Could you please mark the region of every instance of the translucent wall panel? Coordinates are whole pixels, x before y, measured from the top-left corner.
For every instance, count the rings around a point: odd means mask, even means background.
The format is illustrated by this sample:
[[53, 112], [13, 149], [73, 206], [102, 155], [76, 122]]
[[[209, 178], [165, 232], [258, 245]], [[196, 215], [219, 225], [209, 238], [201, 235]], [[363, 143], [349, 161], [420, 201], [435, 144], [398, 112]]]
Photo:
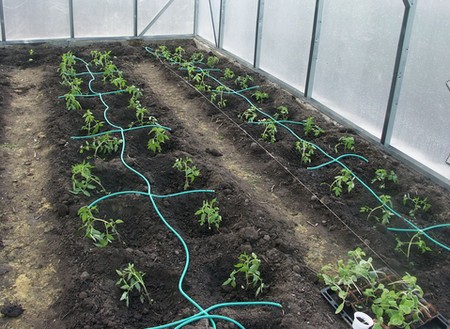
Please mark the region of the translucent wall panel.
[[316, 0], [286, 0], [281, 2], [277, 0], [266, 0], [264, 7], [263, 25], [261, 45], [260, 68], [303, 92], [305, 86], [313, 24], [315, 6]]
[[4, 10], [6, 39], [9, 41], [14, 40], [42, 39], [61, 38], [66, 38], [70, 37], [69, 15], [69, 2], [65, 0], [3, 0]]
[[[174, 0], [171, 4], [157, 20], [148, 30], [144, 35], [148, 36], [153, 35], [171, 35], [194, 34], [194, 0]], [[139, 35], [164, 7], [168, 0], [154, 0], [150, 1], [146, 0], [139, 0], [138, 5], [138, 33]]]
[[227, 0], [225, 10], [225, 19], [223, 47], [226, 50], [253, 64], [255, 43], [256, 25], [258, 0]]
[[404, 9], [403, 0], [332, 0], [324, 3], [323, 21], [319, 45], [317, 65], [312, 97], [375, 136], [380, 138], [387, 105]]
[[445, 84], [450, 78], [450, 19], [450, 2], [446, 0], [428, 0], [426, 1], [418, 1], [414, 22], [406, 69], [401, 91], [391, 144], [395, 147], [442, 175], [450, 182], [450, 165], [445, 163], [450, 153], [450, 92]]
[[[214, 20], [214, 27], [216, 34], [216, 38], [218, 38], [220, 17], [220, 0], [199, 0], [198, 25], [198, 35], [203, 38], [214, 44], [215, 44], [215, 39], [213, 27], [213, 22]], [[213, 17], [213, 19], [211, 17], [211, 13], [209, 5], [209, 2], [211, 2]]]
[[126, 36], [132, 36], [134, 32], [133, 23], [133, 4], [134, 0], [73, 0], [74, 10], [74, 32], [76, 38], [85, 37], [103, 37]]

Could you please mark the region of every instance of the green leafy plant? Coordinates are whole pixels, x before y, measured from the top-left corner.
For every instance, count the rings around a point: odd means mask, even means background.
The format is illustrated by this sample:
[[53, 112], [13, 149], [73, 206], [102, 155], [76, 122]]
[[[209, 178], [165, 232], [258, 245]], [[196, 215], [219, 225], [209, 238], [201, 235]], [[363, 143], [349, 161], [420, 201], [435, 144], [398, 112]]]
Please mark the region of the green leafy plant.
[[386, 182], [388, 181], [392, 182], [396, 184], [398, 183], [398, 178], [395, 172], [392, 170], [388, 172], [386, 169], [380, 168], [375, 171], [375, 176], [372, 180], [371, 182], [373, 185], [376, 181], [377, 182], [381, 185], [378, 186], [383, 190], [386, 186]]
[[185, 51], [181, 46], [177, 46], [179, 47], [175, 48], [173, 56], [172, 55], [172, 60], [178, 63], [182, 63], [183, 61], [183, 55], [185, 52]]
[[355, 151], [355, 141], [354, 137], [350, 136], [343, 136], [339, 138], [339, 142], [335, 145], [335, 152], [338, 153], [338, 149], [341, 145], [342, 146], [344, 147], [344, 151]]
[[94, 50], [90, 52], [92, 59], [92, 63], [96, 66], [98, 66], [102, 68], [106, 67], [109, 62], [110, 64], [110, 57], [111, 51], [106, 51], [102, 52], [97, 50]]
[[207, 61], [206, 65], [210, 68], [214, 68], [218, 63], [219, 62], [219, 58], [215, 56], [209, 56], [207, 60]]
[[177, 158], [172, 168], [176, 168], [179, 172], [184, 172], [185, 177], [184, 190], [185, 190], [195, 181], [196, 177], [200, 176], [200, 170], [198, 170], [194, 164], [192, 159], [188, 157], [184, 158]]
[[154, 52], [156, 57], [162, 57], [166, 59], [166, 60], [170, 60], [172, 55], [171, 54], [171, 53], [166, 46], [160, 45]]
[[282, 105], [278, 107], [277, 108], [277, 112], [273, 115], [274, 119], [279, 120], [286, 120], [288, 119], [289, 111], [287, 106]]
[[276, 138], [277, 130], [276, 123], [274, 120], [265, 118], [259, 121], [264, 127], [264, 131], [261, 135], [262, 139], [271, 143], [275, 143], [276, 142]]
[[72, 89], [71, 92], [65, 94], [64, 97], [64, 98], [66, 102], [66, 109], [70, 111], [73, 110], [77, 110], [82, 109], [82, 107], [76, 97], [79, 93], [74, 89]]
[[133, 291], [137, 291], [139, 295], [139, 299], [142, 304], [147, 299], [151, 304], [151, 300], [143, 278], [145, 275], [145, 273], [138, 270], [134, 267], [134, 264], [129, 263], [125, 269], [121, 270], [116, 270], [116, 272], [119, 277], [118, 281], [116, 283], [120, 288], [123, 292], [120, 298], [120, 301], [124, 300], [127, 307], [129, 306], [130, 296]]
[[213, 225], [218, 230], [222, 221], [222, 217], [219, 213], [219, 208], [216, 204], [218, 200], [215, 198], [210, 201], [204, 200], [201, 208], [196, 211], [195, 215], [200, 216], [198, 221], [201, 227], [207, 222], [209, 230]]
[[100, 128], [104, 125], [104, 122], [96, 119], [95, 118], [92, 112], [91, 112], [88, 108], [83, 116], [83, 117], [85, 121], [85, 125], [80, 129], [87, 131], [87, 135], [93, 135], [98, 133]]
[[237, 286], [236, 275], [240, 274], [244, 276], [245, 280], [244, 284], [240, 286], [243, 289], [247, 289], [251, 287], [256, 289], [255, 295], [257, 296], [262, 293], [266, 286], [259, 270], [261, 261], [254, 252], [250, 255], [244, 252], [245, 253], [240, 254], [238, 258], [240, 262], [234, 265], [235, 269], [231, 272], [229, 278], [221, 285], [230, 285], [234, 288]]
[[[407, 259], [409, 260], [410, 255], [412, 247], [415, 246], [422, 254], [429, 251], [433, 251], [432, 250], [431, 248], [427, 246], [426, 241], [421, 238], [422, 232], [416, 232], [418, 233], [414, 234], [410, 240], [405, 242], [401, 241], [398, 237], [396, 238], [397, 244], [395, 250], [402, 252], [406, 255]], [[403, 248], [407, 245], [406, 252], [405, 252]]]
[[308, 117], [307, 119], [303, 121], [304, 127], [304, 131], [306, 136], [308, 136], [311, 132], [313, 133], [315, 137], [317, 137], [325, 132], [324, 130], [317, 125], [315, 124], [314, 119], [316, 118], [312, 117]]
[[242, 89], [247, 89], [249, 86], [250, 82], [253, 82], [253, 78], [247, 74], [244, 76], [238, 76], [235, 80], [235, 84], [241, 88]]
[[259, 90], [256, 90], [251, 96], [259, 103], [261, 103], [269, 99], [269, 94], [265, 92], [263, 92]]
[[[391, 196], [387, 195], [382, 195], [379, 197], [382, 202], [382, 204], [376, 207], [372, 208], [368, 206], [364, 206], [360, 208], [360, 212], [363, 213], [368, 213], [367, 219], [373, 217], [379, 222], [384, 225], [388, 224], [390, 220], [394, 215], [388, 208], [389, 206], [392, 210], [393, 206]], [[380, 212], [380, 215], [376, 214]]]
[[242, 120], [248, 122], [254, 122], [257, 117], [257, 109], [256, 107], [252, 107], [239, 114], [238, 117]]
[[431, 208], [431, 204], [428, 201], [428, 197], [426, 197], [422, 198], [416, 195], [415, 197], [411, 197], [409, 193], [408, 193], [404, 195], [403, 199], [403, 203], [406, 207], [408, 204], [412, 204], [412, 208], [410, 209], [408, 213], [410, 217], [415, 217], [418, 211], [429, 212], [427, 211]]
[[92, 191], [98, 189], [99, 187], [101, 192], [107, 192], [101, 183], [101, 179], [92, 174], [91, 168], [92, 170], [96, 167], [89, 164], [91, 163], [84, 161], [82, 163], [76, 164], [72, 166], [72, 174], [71, 178], [72, 182], [72, 189], [70, 192], [77, 195], [81, 193], [87, 196], [91, 195], [89, 191]]
[[228, 87], [224, 86], [221, 85], [211, 92], [210, 99], [212, 103], [216, 103], [217, 101], [217, 106], [220, 108], [225, 108], [227, 104], [227, 99], [224, 98], [223, 95], [225, 91], [228, 91]]
[[372, 264], [373, 260], [371, 257], [365, 259], [366, 253], [359, 247], [354, 250], [348, 252], [348, 258], [347, 262], [341, 259], [337, 261], [337, 265], [333, 266], [330, 264], [325, 265], [320, 271], [319, 276], [330, 289], [337, 293], [341, 301], [335, 312], [337, 314], [342, 311], [349, 293], [352, 289], [362, 293], [356, 281], [361, 280], [370, 287], [375, 287], [378, 279], [378, 273], [374, 268]]
[[199, 91], [202, 92], [207, 92], [211, 91], [211, 86], [205, 83], [205, 78], [208, 77], [209, 77], [209, 73], [206, 71], [201, 71], [201, 72], [194, 75], [192, 79], [195, 83], [194, 87]]
[[353, 189], [355, 185], [354, 182], [355, 177], [353, 175], [349, 170], [344, 168], [340, 171], [340, 175], [334, 176], [334, 180], [330, 186], [330, 191], [334, 192], [335, 196], [339, 197], [342, 193], [346, 185], [347, 192], [350, 193]]
[[198, 52], [194, 52], [191, 56], [191, 58], [190, 58], [192, 63], [198, 62], [197, 63], [203, 62], [204, 57], [202, 53]]
[[316, 149], [314, 145], [306, 141], [299, 141], [295, 142], [295, 149], [300, 153], [301, 157], [301, 162], [305, 164], [307, 164], [311, 163], [311, 158], [314, 154]]
[[226, 80], [230, 80], [234, 78], [235, 77], [235, 73], [229, 68], [227, 68], [229, 67], [225, 68], [223, 78]]
[[58, 70], [57, 70], [60, 74], [62, 81], [61, 83], [66, 86], [71, 86], [72, 82], [72, 79], [76, 78], [75, 77], [76, 71], [74, 67], [76, 63], [75, 55], [71, 52], [69, 51], [61, 55], [61, 62], [60, 62]]
[[148, 141], [147, 148], [151, 151], [155, 153], [160, 152], [162, 151], [161, 144], [162, 144], [166, 143], [164, 142], [170, 139], [170, 138], [165, 129], [159, 127], [155, 127], [150, 130], [149, 135], [152, 136]]
[[106, 155], [111, 154], [118, 151], [121, 144], [122, 144], [122, 140], [116, 137], [111, 137], [109, 133], [99, 136], [93, 137], [91, 142], [87, 141], [80, 148], [80, 153], [84, 153], [86, 151], [92, 151], [94, 152], [93, 156], [96, 157], [99, 155]]
[[[124, 222], [120, 219], [108, 219], [108, 220], [97, 217], [94, 214], [98, 213], [98, 210], [96, 206], [91, 207], [83, 206], [78, 211], [78, 215], [82, 221], [81, 229], [85, 229], [85, 237], [92, 239], [94, 241], [94, 245], [98, 247], [104, 247], [116, 239], [114, 238], [120, 236], [115, 226]], [[97, 225], [103, 228], [103, 232], [96, 228]]]

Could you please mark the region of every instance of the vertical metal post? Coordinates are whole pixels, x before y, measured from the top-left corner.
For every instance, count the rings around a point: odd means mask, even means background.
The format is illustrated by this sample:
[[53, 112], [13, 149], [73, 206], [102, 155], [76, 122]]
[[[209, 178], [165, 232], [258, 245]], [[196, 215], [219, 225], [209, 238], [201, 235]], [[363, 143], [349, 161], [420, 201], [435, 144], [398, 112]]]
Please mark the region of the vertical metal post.
[[208, 0], [209, 4], [210, 15], [212, 27], [215, 44], [215, 45], [218, 49], [218, 37], [215, 25], [214, 13], [212, 4], [212, 0]]
[[74, 29], [74, 15], [73, 0], [69, 0], [69, 15], [70, 33], [70, 37], [72, 40], [75, 36]]
[[134, 0], [133, 9], [133, 28], [134, 26], [133, 36], [136, 37], [138, 36], [138, 0]]
[[194, 36], [197, 36], [198, 34], [198, 29], [199, 11], [199, 0], [195, 0], [194, 3], [194, 23], [193, 32]]
[[257, 12], [256, 29], [255, 45], [254, 54], [254, 63], [253, 61], [254, 68], [259, 68], [260, 64], [261, 45], [262, 35], [263, 22], [264, 14], [264, 6], [265, 0], [258, 0], [258, 8]]
[[5, 22], [4, 19], [4, 13], [3, 0], [0, 0], [0, 17], [1, 35], [1, 41], [4, 42], [6, 41]]
[[310, 98], [312, 94], [314, 82], [316, 66], [318, 55], [318, 50], [321, 30], [323, 11], [324, 0], [316, 0], [315, 12], [314, 17], [313, 28], [311, 42], [309, 57], [304, 95], [306, 98]]
[[398, 45], [396, 58], [390, 92], [380, 142], [384, 145], [388, 146], [391, 140], [398, 104], [401, 89], [409, 48], [413, 23], [416, 7], [416, 0], [404, 0], [405, 8], [399, 41]]
[[219, 29], [218, 48], [221, 49], [223, 48], [223, 41], [225, 22], [225, 17], [226, 9], [225, 11], [226, 4], [226, 0], [220, 0], [220, 12]]

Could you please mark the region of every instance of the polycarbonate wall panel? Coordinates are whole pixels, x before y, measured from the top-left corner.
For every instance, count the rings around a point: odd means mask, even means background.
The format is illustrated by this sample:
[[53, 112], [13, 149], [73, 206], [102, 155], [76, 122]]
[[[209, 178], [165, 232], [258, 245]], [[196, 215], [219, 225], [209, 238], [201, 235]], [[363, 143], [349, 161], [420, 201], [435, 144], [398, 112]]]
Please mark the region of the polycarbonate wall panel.
[[5, 23], [5, 28], [6, 38], [8, 41], [15, 40], [24, 40], [62, 38], [70, 37], [69, 12], [69, 2], [65, 0], [3, 0]]
[[446, 160], [450, 154], [450, 92], [446, 84], [450, 77], [450, 2], [446, 0], [428, 0], [426, 1], [418, 1], [417, 5], [408, 57], [392, 136], [391, 145], [434, 170], [450, 181], [450, 165], [446, 164]]
[[324, 2], [323, 20], [318, 51], [318, 57], [312, 97], [332, 110], [376, 137], [380, 138], [388, 101], [396, 54], [404, 9], [403, 0], [334, 0]]
[[91, 37], [106, 37], [129, 36], [133, 36], [134, 32], [134, 21], [133, 17], [134, 11], [133, 6], [134, 0], [73, 0], [74, 14], [74, 32], [76, 38]]
[[[198, 23], [198, 35], [203, 38], [212, 43], [215, 44], [214, 30], [215, 29], [216, 33], [216, 38], [218, 38], [219, 25], [220, 21], [220, 0], [211, 0], [211, 3], [213, 15], [213, 20], [212, 20], [211, 16], [211, 12], [209, 4], [210, 0], [199, 0]], [[214, 20], [214, 29], [213, 28], [213, 22]]]
[[261, 45], [260, 68], [304, 93], [305, 87], [314, 17], [315, 6], [316, 0], [286, 0], [281, 2], [277, 0], [265, 0], [263, 22]]
[[[171, 4], [162, 14], [148, 30], [144, 35], [146, 36], [157, 35], [169, 35], [194, 34], [194, 0], [174, 0]], [[140, 34], [165, 6], [168, 0], [139, 0], [138, 5], [138, 34]]]
[[223, 47], [226, 50], [236, 55], [249, 63], [253, 63], [254, 57], [255, 38], [258, 1], [256, 0], [227, 0], [225, 8], [224, 34]]

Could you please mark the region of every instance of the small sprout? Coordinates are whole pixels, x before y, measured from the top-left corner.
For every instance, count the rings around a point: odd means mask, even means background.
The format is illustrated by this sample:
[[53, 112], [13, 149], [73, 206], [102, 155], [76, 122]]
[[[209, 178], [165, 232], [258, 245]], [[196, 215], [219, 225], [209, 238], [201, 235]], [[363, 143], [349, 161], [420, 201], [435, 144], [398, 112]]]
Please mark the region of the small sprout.
[[149, 135], [154, 136], [148, 140], [147, 149], [155, 153], [160, 152], [162, 151], [161, 144], [164, 144], [166, 140], [169, 140], [170, 138], [167, 134], [166, 130], [162, 128], [158, 127], [155, 127], [150, 130]]
[[32, 62], [34, 60], [33, 57], [34, 53], [35, 53], [34, 49], [29, 49], [28, 53], [29, 55], [29, 57], [28, 62]]
[[251, 287], [256, 289], [255, 295], [258, 296], [266, 287], [261, 276], [259, 269], [261, 261], [254, 252], [250, 255], [244, 252], [238, 258], [240, 262], [234, 265], [236, 269], [231, 272], [229, 278], [221, 285], [230, 285], [234, 288], [237, 286], [236, 277], [239, 273], [243, 274], [245, 278], [245, 283], [240, 287], [243, 289], [247, 289]]
[[[363, 213], [368, 213], [367, 219], [371, 218], [369, 217], [374, 217], [377, 221], [384, 225], [388, 224], [390, 220], [394, 215], [388, 208], [392, 209], [393, 207], [391, 196], [387, 195], [382, 195], [379, 197], [382, 202], [382, 204], [376, 207], [372, 208], [368, 206], [364, 206], [360, 208], [360, 212]], [[380, 215], [376, 215], [377, 212], [381, 212], [381, 217]]]
[[[397, 243], [395, 250], [398, 251], [403, 252], [406, 256], [409, 261], [409, 259], [410, 255], [412, 246], [416, 246], [419, 251], [423, 254], [427, 252], [432, 250], [431, 248], [427, 246], [426, 241], [421, 239], [422, 232], [417, 232], [409, 241], [403, 242], [397, 237], [396, 239]], [[407, 249], [406, 253], [404, 252], [403, 247], [407, 245]]]
[[330, 186], [330, 190], [334, 192], [335, 196], [339, 197], [342, 193], [345, 185], [347, 186], [347, 192], [350, 193], [353, 189], [355, 185], [354, 182], [355, 177], [353, 175], [349, 170], [344, 168], [340, 171], [340, 175], [338, 175], [334, 177], [335, 179]]
[[429, 212], [427, 211], [431, 208], [431, 204], [428, 201], [428, 197], [423, 198], [423, 199], [418, 196], [412, 197], [411, 197], [409, 193], [408, 193], [404, 195], [403, 200], [403, 204], [406, 206], [411, 203], [412, 203], [413, 207], [409, 211], [409, 216], [414, 217], [416, 217], [415, 216], [420, 209], [424, 212]]
[[242, 89], [246, 89], [249, 87], [249, 83], [252, 82], [253, 82], [253, 78], [250, 76], [246, 74], [245, 76], [238, 76], [235, 80], [235, 84], [241, 88]]
[[211, 91], [210, 99], [212, 103], [216, 103], [217, 101], [217, 106], [220, 108], [225, 108], [227, 104], [227, 99], [224, 98], [223, 95], [225, 91], [228, 91], [228, 87], [221, 85], [222, 86], [218, 86], [215, 90]]
[[199, 222], [200, 226], [203, 226], [206, 222], [208, 225], [209, 230], [213, 225], [218, 230], [220, 226], [222, 221], [222, 217], [219, 213], [219, 207], [216, 206], [217, 199], [215, 198], [210, 201], [204, 200], [203, 202], [203, 206], [199, 209], [196, 211], [195, 215], [200, 216]]
[[380, 183], [379, 187], [381, 188], [379, 189], [384, 189], [386, 185], [386, 181], [390, 181], [396, 184], [398, 183], [398, 178], [395, 172], [392, 169], [389, 173], [386, 169], [377, 169], [375, 172], [375, 176], [370, 183], [375, 184], [373, 183], [378, 182]]
[[350, 136], [343, 136], [339, 138], [339, 141], [337, 145], [336, 143], [335, 149], [334, 147], [336, 153], [338, 153], [338, 149], [341, 145], [342, 146], [344, 147], [344, 151], [355, 151], [355, 142], [354, 137]]
[[242, 120], [248, 122], [254, 122], [257, 117], [257, 109], [256, 107], [252, 107], [239, 114], [238, 117]]
[[[78, 211], [78, 215], [82, 221], [81, 229], [85, 229], [85, 237], [92, 239], [94, 241], [94, 245], [100, 248], [106, 246], [110, 243], [115, 240], [115, 236], [119, 237], [119, 234], [115, 226], [124, 222], [120, 219], [108, 219], [108, 220], [96, 217], [95, 217], [94, 213], [98, 213], [98, 210], [96, 206], [91, 207], [83, 206]], [[96, 228], [96, 226], [103, 227], [103, 232]]]
[[194, 182], [196, 177], [200, 176], [200, 172], [193, 163], [192, 159], [188, 157], [184, 158], [177, 158], [172, 168], [176, 168], [179, 172], [184, 172], [185, 176], [184, 190], [185, 190]]
[[207, 60], [207, 63], [206, 63], [209, 68], [213, 68], [218, 64], [219, 60], [219, 58], [215, 56], [209, 56]]
[[271, 143], [275, 143], [276, 139], [277, 129], [275, 121], [266, 118], [259, 121], [264, 127], [264, 131], [261, 135], [262, 139]]
[[259, 90], [256, 90], [251, 96], [255, 98], [255, 100], [259, 103], [261, 103], [266, 100], [269, 99], [269, 94], [265, 92], [263, 92]]
[[225, 80], [230, 80], [234, 78], [235, 77], [235, 73], [229, 68], [227, 68], [229, 67], [225, 68], [224, 72], [224, 76], [223, 76]]
[[295, 144], [295, 149], [300, 153], [301, 157], [301, 162], [305, 164], [307, 164], [311, 163], [311, 158], [314, 154], [315, 150], [316, 149], [314, 145], [306, 141], [297, 141]]
[[277, 112], [273, 115], [274, 119], [279, 120], [286, 120], [288, 119], [289, 111], [287, 106], [282, 105], [278, 107], [277, 108]]
[[121, 270], [115, 270], [119, 277], [119, 279], [116, 283], [120, 288], [123, 292], [121, 296], [120, 301], [125, 300], [126, 305], [128, 308], [129, 304], [130, 295], [134, 289], [139, 293], [139, 299], [142, 304], [147, 299], [151, 304], [151, 300], [145, 284], [143, 280], [145, 273], [135, 269], [134, 264], [129, 263], [125, 269]]
[[303, 121], [304, 127], [305, 136], [308, 136], [311, 131], [313, 133], [315, 137], [317, 137], [325, 132], [324, 130], [317, 125], [316, 125], [314, 121], [314, 117], [308, 117], [307, 119]]

